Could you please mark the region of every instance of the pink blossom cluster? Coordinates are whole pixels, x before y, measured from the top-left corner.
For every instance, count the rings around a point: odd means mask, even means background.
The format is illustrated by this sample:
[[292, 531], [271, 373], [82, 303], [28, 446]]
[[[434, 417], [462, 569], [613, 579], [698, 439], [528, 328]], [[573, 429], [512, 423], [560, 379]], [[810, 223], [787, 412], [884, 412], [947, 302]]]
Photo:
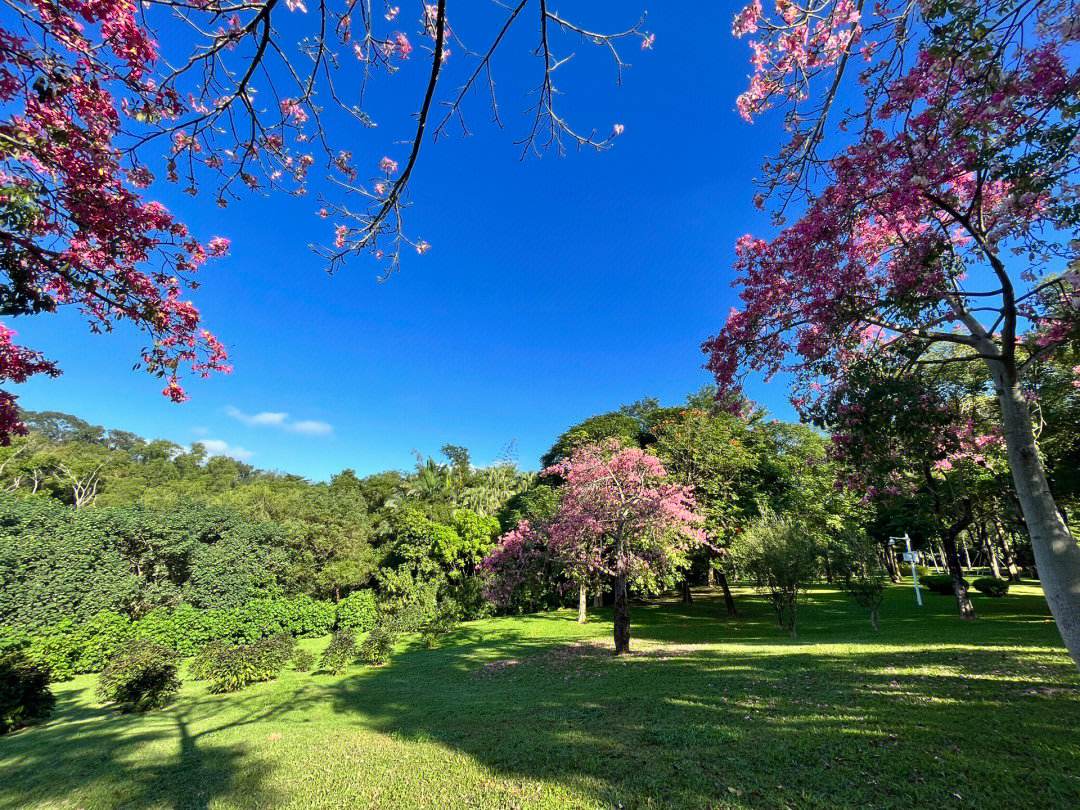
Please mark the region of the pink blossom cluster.
[[[184, 367], [203, 375], [229, 369], [224, 348], [201, 324], [199, 312], [187, 298], [191, 276], [208, 258], [224, 256], [230, 243], [219, 236], [203, 245], [159, 203], [143, 201], [133, 190], [148, 187], [154, 176], [142, 165], [123, 170], [117, 141], [121, 120], [113, 93], [139, 90], [139, 97], [159, 115], [169, 116], [177, 109], [176, 95], [159, 89], [145, 74], [156, 59], [157, 47], [137, 17], [139, 9], [132, 0], [60, 0], [32, 6], [57, 44], [50, 52], [6, 31], [0, 32], [0, 103], [5, 109], [2, 127], [6, 135], [0, 147], [0, 207], [20, 213], [20, 226], [0, 232], [0, 250], [18, 270], [18, 288], [26, 311], [53, 311], [64, 304], [78, 307], [96, 331], [108, 331], [119, 321], [128, 320], [148, 334], [151, 343], [141, 354], [144, 369], [166, 380], [165, 394], [176, 401], [185, 398], [178, 379]], [[10, 342], [10, 332], [1, 326], [0, 350], [5, 356], [1, 380], [19, 380], [36, 373], [57, 374], [56, 366]], [[18, 430], [12, 396], [2, 394], [8, 410], [0, 418], [0, 442]], [[182, 148], [194, 148], [179, 131], [174, 141]], [[133, 116], [137, 109], [125, 104], [124, 111]]]
[[504, 593], [518, 588], [523, 580], [525, 563], [533, 564], [541, 546], [550, 559], [556, 560], [577, 580], [620, 576], [643, 584], [672, 571], [692, 548], [706, 543], [694, 497], [688, 488], [670, 483], [661, 460], [638, 448], [622, 448], [615, 439], [578, 448], [568, 458], [543, 471], [544, 475], [558, 477], [562, 482], [560, 506], [554, 518], [542, 526], [524, 524], [504, 537], [485, 562], [485, 570], [497, 575], [493, 591]]
[[752, 72], [748, 89], [737, 98], [737, 108], [741, 116], [748, 121], [768, 109], [777, 97], [792, 101], [805, 100], [808, 82], [816, 75], [836, 66], [859, 42], [863, 32], [861, 21], [862, 15], [854, 0], [834, 0], [803, 6], [787, 0], [776, 0], [774, 15], [765, 14], [761, 0], [753, 0], [733, 18], [732, 33], [737, 37], [759, 34], [758, 38], [750, 41]]
[[[866, 354], [923, 337], [971, 329], [970, 309], [992, 303], [985, 293], [971, 299], [965, 291], [969, 268], [1001, 262], [1004, 249], [1038, 239], [1040, 230], [1053, 223], [1054, 178], [1063, 166], [1047, 166], [1048, 179], [995, 177], [986, 167], [985, 140], [1022, 145], [1062, 98], [1080, 90], [1080, 72], [1069, 67], [1053, 42], [1028, 51], [1011, 72], [1003, 73], [993, 85], [972, 79], [977, 67], [962, 56], [946, 58], [925, 50], [910, 71], [892, 84], [874, 127], [830, 163], [831, 183], [812, 201], [803, 215], [770, 242], [747, 234], [735, 244], [743, 307], [732, 311], [720, 333], [703, 345], [722, 391], [737, 390], [740, 375], [751, 369], [766, 373], [827, 367], [834, 376]], [[1069, 300], [1016, 295], [1022, 315], [1039, 327], [1037, 343], [1044, 348], [1062, 343], [1080, 312]], [[814, 397], [801, 394], [796, 401], [805, 407]]]

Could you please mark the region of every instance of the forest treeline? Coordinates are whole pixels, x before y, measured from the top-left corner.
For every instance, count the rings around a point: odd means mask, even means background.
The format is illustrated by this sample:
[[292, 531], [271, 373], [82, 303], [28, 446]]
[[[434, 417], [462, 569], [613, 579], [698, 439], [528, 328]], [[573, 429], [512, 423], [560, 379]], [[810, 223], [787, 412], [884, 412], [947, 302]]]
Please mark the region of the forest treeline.
[[[509, 460], [478, 468], [464, 447], [446, 444], [439, 459], [418, 457], [414, 469], [361, 476], [346, 468], [323, 483], [260, 469], [228, 457], [209, 455], [199, 443], [189, 447], [90, 424], [74, 415], [53, 412], [26, 412], [27, 433], [0, 450], [0, 624], [4, 634], [56, 639], [89, 622], [131, 624], [182, 650], [221, 633], [239, 641], [286, 630], [299, 634], [325, 633], [339, 622], [335, 605], [351, 597], [388, 614], [422, 603], [430, 614], [474, 619], [497, 608], [486, 598], [481, 563], [503, 536], [525, 520], [541, 523], [558, 511], [562, 483], [557, 475], [525, 471]], [[828, 579], [843, 573], [853, 533], [870, 538], [893, 578], [902, 574], [889, 538], [906, 533], [935, 565], [985, 566], [1001, 577], [1017, 576], [1032, 560], [999, 449], [989, 445], [982, 457], [928, 465], [923, 458], [909, 459], [916, 480], [928, 468], [924, 483], [869, 497], [851, 484], [849, 470], [829, 452], [833, 440], [815, 426], [780, 422], [749, 402], [722, 408], [708, 388], [671, 407], [649, 399], [583, 420], [560, 435], [540, 461], [541, 470], [568, 458], [575, 448], [611, 441], [658, 456], [672, 481], [693, 491], [708, 540], [680, 576], [686, 599], [691, 585], [721, 583], [745, 573], [727, 550], [752, 523], [766, 515], [795, 516], [803, 533], [813, 534], [819, 572]], [[497, 609], [520, 611], [566, 604], [577, 593], [570, 576], [553, 569], [539, 587], [523, 591]], [[1065, 474], [1058, 498], [1070, 508], [1076, 507], [1076, 484]], [[1066, 438], [1049, 436], [1045, 446], [1076, 452]], [[1068, 469], [1068, 454], [1047, 460], [1051, 469]]]

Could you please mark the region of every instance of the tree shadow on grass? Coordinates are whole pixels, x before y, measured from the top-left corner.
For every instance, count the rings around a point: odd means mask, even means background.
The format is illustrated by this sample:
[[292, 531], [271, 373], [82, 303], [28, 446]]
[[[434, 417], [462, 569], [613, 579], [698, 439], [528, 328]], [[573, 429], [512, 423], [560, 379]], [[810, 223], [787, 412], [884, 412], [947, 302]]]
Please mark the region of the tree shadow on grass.
[[[0, 807], [20, 808], [53, 802], [81, 806], [187, 808], [204, 808], [217, 799], [230, 798], [236, 806], [276, 806], [281, 798], [264, 785], [271, 765], [238, 745], [214, 741], [213, 734], [271, 719], [283, 709], [268, 709], [253, 697], [229, 696], [228, 720], [214, 722], [224, 699], [211, 696], [182, 697], [169, 707], [145, 714], [124, 715], [90, 702], [83, 691], [69, 685], [60, 686], [54, 720], [43, 725], [29, 728], [0, 741]], [[95, 798], [91, 803], [79, 798], [85, 792]], [[299, 707], [293, 702], [287, 709], [293, 712]]]
[[[337, 711], [364, 715], [366, 725], [395, 736], [436, 742], [464, 753], [503, 777], [539, 780], [568, 786], [579, 798], [605, 806], [817, 806], [926, 806], [955, 802], [1000, 805], [1005, 795], [1038, 796], [1039, 807], [1080, 807], [1080, 679], [1050, 638], [1025, 642], [1026, 632], [1004, 622], [975, 640], [953, 639], [927, 625], [952, 619], [932, 611], [924, 616], [922, 639], [909, 640], [906, 627], [871, 641], [817, 647], [791, 642], [767, 627], [768, 610], [744, 602], [755, 643], [724, 646], [704, 644], [698, 612], [713, 617], [715, 604], [634, 610], [636, 653], [626, 658], [612, 658], [609, 641], [583, 629], [581, 642], [557, 644], [529, 633], [527, 620], [519, 633], [466, 627], [440, 650], [405, 649], [388, 666], [342, 680], [333, 691]], [[826, 594], [817, 606], [828, 609], [833, 597]], [[742, 642], [725, 630], [720, 640]]]

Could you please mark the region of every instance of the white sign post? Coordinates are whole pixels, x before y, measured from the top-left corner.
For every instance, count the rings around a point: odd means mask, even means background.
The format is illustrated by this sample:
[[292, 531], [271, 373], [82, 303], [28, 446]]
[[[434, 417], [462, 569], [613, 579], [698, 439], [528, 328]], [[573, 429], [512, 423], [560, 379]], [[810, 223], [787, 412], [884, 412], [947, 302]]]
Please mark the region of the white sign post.
[[916, 564], [918, 556], [917, 553], [912, 551], [910, 538], [908, 533], [901, 537], [890, 537], [890, 542], [895, 543], [901, 540], [905, 541], [906, 546], [906, 550], [903, 556], [904, 561], [910, 563], [913, 582], [917, 604], [921, 607], [923, 603], [919, 585]]

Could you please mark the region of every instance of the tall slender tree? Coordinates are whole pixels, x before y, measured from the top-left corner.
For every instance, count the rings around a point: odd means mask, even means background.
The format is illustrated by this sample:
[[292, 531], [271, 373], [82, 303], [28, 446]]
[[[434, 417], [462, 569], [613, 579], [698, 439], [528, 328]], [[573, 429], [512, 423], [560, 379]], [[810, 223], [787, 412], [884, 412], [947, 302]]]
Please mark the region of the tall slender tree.
[[[1080, 71], [1065, 53], [1080, 36], [1074, 3], [1063, 0], [930, 0], [877, 3], [871, 11], [853, 0], [827, 0], [807, 6], [780, 2], [773, 17], [755, 0], [735, 18], [734, 33], [752, 36], [754, 75], [737, 105], [748, 120], [774, 105], [784, 106], [791, 140], [766, 167], [762, 204], [770, 194], [782, 229], [771, 241], [744, 235], [736, 248], [743, 309], [732, 312], [720, 333], [704, 345], [721, 388], [730, 391], [747, 370], [797, 372], [797, 404], [804, 407], [824, 389], [845, 385], [850, 366], [864, 357], [897, 356], [911, 369], [940, 361], [926, 353], [936, 344], [951, 343], [962, 350], [948, 362], [983, 363], [993, 381], [1011, 473], [1048, 601], [1069, 652], [1080, 666], [1080, 545], [1068, 530], [1048, 485], [1029, 406], [1030, 374], [1040, 359], [1058, 352], [1080, 331], [1080, 275], [1068, 268], [1080, 244], [1080, 199], [1076, 193], [1080, 166]], [[840, 104], [860, 95], [862, 103], [842, 113]], [[804, 209], [791, 225], [786, 219], [801, 203]], [[825, 151], [837, 142], [847, 145], [831, 157]]]

